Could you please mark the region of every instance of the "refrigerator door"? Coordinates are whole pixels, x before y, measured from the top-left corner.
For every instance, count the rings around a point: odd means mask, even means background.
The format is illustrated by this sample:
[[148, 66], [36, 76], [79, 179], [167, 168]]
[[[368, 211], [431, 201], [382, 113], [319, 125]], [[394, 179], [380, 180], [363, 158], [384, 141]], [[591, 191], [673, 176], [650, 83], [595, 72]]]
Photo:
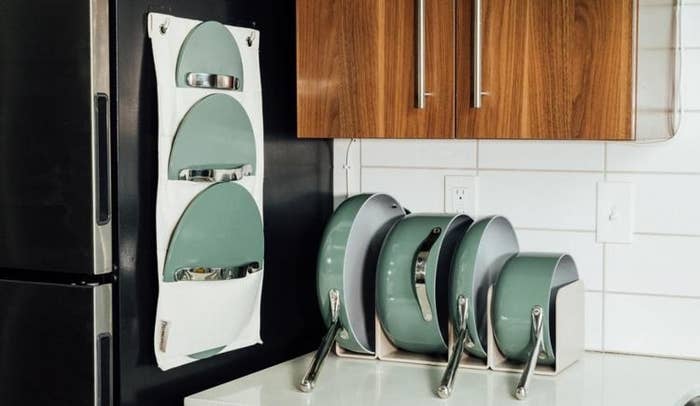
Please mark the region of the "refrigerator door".
[[110, 147], [109, 56], [109, 33], [108, 0], [1, 0], [0, 5], [0, 174], [0, 268], [93, 274], [103, 274], [111, 271]]
[[0, 280], [0, 375], [0, 405], [45, 405], [112, 406], [112, 350], [111, 285], [85, 286], [61, 285]]

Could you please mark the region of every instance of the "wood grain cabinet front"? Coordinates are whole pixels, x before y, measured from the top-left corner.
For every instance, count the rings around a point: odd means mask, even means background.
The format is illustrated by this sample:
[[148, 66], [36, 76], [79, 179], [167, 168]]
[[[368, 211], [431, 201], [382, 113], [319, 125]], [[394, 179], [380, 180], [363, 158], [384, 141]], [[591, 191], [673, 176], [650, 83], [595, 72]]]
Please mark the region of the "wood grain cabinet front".
[[299, 138], [430, 138], [634, 140], [636, 29], [637, 4], [633, 0], [297, 0], [297, 100], [298, 134]]

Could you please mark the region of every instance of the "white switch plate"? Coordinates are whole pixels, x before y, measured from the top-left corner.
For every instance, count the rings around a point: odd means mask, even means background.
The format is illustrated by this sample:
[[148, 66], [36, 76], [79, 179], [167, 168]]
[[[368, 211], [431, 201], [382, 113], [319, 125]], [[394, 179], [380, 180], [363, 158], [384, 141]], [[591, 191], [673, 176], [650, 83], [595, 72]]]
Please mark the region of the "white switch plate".
[[635, 185], [631, 183], [621, 182], [599, 182], [597, 189], [598, 200], [597, 209], [597, 241], [600, 243], [632, 243], [634, 231], [634, 211]]
[[463, 213], [475, 218], [477, 214], [477, 189], [478, 181], [477, 177], [471, 176], [459, 176], [449, 175], [445, 177], [445, 185], [444, 208], [446, 213]]

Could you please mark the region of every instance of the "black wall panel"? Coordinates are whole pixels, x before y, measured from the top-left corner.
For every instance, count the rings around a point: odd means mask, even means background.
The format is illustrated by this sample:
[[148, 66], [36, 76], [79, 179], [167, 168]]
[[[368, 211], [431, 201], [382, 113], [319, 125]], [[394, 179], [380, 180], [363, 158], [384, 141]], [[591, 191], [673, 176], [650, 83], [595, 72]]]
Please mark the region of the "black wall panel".
[[[323, 332], [315, 296], [315, 260], [322, 229], [332, 210], [331, 170], [332, 150], [331, 141], [296, 140], [295, 85], [295, 50], [294, 1], [183, 0], [175, 1], [116, 0], [112, 7], [113, 65], [113, 91], [117, 101], [113, 113], [116, 123], [115, 151], [116, 195], [115, 259], [118, 263], [118, 279], [115, 299], [118, 363], [116, 394], [121, 405], [136, 406], [156, 406], [181, 405], [183, 397], [310, 351], [317, 345]], [[146, 31], [146, 15], [150, 10], [188, 18], [220, 21], [227, 24], [252, 26], [254, 21], [261, 34], [261, 51], [266, 159], [265, 199], [266, 263], [262, 310], [262, 337], [265, 343], [164, 372], [157, 368], [153, 351], [153, 333], [157, 294], [155, 234], [157, 123], [156, 82], [150, 43]]]

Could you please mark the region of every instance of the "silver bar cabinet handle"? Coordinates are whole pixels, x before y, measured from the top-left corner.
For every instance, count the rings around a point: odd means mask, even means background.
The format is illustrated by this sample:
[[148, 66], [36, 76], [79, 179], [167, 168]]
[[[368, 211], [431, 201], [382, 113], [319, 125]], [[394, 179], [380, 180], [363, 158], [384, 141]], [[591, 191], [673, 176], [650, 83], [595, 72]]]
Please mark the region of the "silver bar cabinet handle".
[[515, 397], [519, 400], [523, 400], [527, 397], [528, 387], [542, 348], [543, 336], [543, 310], [541, 306], [537, 305], [533, 307], [531, 314], [533, 335], [535, 339], [531, 355], [521, 377], [515, 392]]
[[482, 107], [482, 33], [482, 7], [481, 0], [474, 0], [473, 7], [473, 20], [472, 24], [473, 30], [473, 53], [472, 57], [473, 65], [473, 81], [472, 85], [473, 91], [473, 107], [477, 109]]
[[299, 390], [306, 393], [313, 391], [317, 379], [324, 361], [333, 345], [336, 341], [336, 337], [341, 329], [341, 325], [339, 317], [340, 298], [338, 290], [333, 289], [329, 291], [331, 318], [331, 323], [327, 332], [313, 358], [313, 360], [306, 373], [299, 385]]
[[418, 109], [424, 109], [425, 107], [426, 86], [425, 75], [426, 42], [425, 23], [425, 0], [416, 0], [415, 6], [416, 10], [415, 24], [416, 26], [416, 94], [415, 107]]

